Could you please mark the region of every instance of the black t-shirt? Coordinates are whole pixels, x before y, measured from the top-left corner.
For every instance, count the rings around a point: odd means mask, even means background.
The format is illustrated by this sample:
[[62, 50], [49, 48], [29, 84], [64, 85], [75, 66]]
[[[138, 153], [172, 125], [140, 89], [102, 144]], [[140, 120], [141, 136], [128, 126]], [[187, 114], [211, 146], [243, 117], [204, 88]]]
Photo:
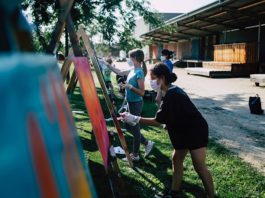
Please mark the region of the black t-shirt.
[[156, 114], [156, 119], [159, 123], [166, 124], [170, 139], [175, 149], [195, 149], [207, 146], [208, 140], [208, 126], [206, 121], [185, 92], [180, 88], [175, 86], [170, 88], [167, 92], [161, 104], [160, 108]]

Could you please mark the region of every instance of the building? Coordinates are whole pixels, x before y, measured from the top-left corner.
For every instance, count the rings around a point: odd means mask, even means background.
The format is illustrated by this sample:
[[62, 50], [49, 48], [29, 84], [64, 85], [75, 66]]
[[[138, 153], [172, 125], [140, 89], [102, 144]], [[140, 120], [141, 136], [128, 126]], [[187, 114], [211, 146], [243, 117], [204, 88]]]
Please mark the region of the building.
[[[153, 29], [151, 25], [146, 23], [145, 22], [143, 18], [142, 17], [136, 20], [136, 25], [134, 31], [134, 37], [138, 40], [143, 40], [143, 38], [141, 36], [149, 32]], [[183, 13], [159, 13], [163, 22], [167, 21], [173, 18], [182, 14]], [[151, 50], [150, 46], [145, 46], [142, 48], [145, 54], [145, 58], [147, 59], [151, 58], [150, 55]], [[161, 46], [161, 51], [162, 49], [162, 44]]]
[[218, 48], [214, 45], [223, 44], [236, 44], [241, 43], [252, 44], [252, 54], [255, 58], [256, 62], [262, 63], [265, 62], [265, 1], [261, 0], [219, 0], [191, 12], [179, 15], [166, 21], [165, 25], [171, 28], [170, 32], [161, 27], [153, 29], [148, 32], [142, 34], [140, 38], [147, 39], [152, 39], [152, 44], [149, 46], [151, 50], [150, 54], [151, 58], [159, 58], [161, 48], [167, 48], [175, 52], [176, 56], [176, 59], [189, 60], [189, 59], [196, 60], [213, 61], [216, 57], [214, 48]]

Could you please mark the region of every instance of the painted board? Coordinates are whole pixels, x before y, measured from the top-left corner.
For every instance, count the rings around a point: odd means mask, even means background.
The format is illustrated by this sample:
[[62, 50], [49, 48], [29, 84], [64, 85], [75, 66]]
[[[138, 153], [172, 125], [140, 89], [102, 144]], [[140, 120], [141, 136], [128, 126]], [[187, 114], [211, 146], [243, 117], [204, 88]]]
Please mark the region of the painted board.
[[80, 86], [83, 97], [92, 124], [94, 135], [95, 133], [96, 140], [104, 162], [105, 170], [107, 170], [108, 162], [109, 140], [106, 123], [104, 117], [104, 116], [98, 96], [96, 88], [91, 71], [90, 66], [86, 57], [73, 57], [72, 60], [74, 64], [76, 74], [79, 81]]
[[46, 198], [61, 197], [96, 197], [94, 187], [90, 173], [85, 162], [82, 149], [79, 138], [76, 131], [69, 104], [64, 90], [61, 76], [54, 57], [34, 54], [28, 54], [0, 54], [0, 96], [1, 100], [0, 107], [0, 156], [1, 160], [0, 165], [0, 198], [14, 198], [21, 197], [33, 198], [42, 197]]

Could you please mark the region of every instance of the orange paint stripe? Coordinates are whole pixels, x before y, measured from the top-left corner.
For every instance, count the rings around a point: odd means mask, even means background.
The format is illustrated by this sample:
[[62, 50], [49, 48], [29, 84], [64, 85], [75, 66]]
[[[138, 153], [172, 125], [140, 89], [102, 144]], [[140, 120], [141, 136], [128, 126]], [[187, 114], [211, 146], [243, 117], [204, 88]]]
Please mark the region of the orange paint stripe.
[[28, 118], [29, 135], [30, 139], [32, 155], [34, 166], [36, 173], [42, 196], [42, 197], [47, 198], [55, 198], [59, 197], [59, 194], [57, 190], [56, 184], [54, 180], [53, 174], [49, 163], [49, 158], [43, 141], [41, 136], [41, 132], [39, 128], [38, 124], [33, 114], [30, 114]]

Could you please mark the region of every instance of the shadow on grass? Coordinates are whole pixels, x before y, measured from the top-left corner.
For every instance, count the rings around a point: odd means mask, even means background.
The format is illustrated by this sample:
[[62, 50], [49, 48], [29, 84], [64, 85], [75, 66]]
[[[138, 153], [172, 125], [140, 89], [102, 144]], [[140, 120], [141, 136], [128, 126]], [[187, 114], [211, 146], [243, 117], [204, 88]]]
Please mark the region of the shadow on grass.
[[[79, 122], [88, 122], [91, 120], [86, 116], [84, 117], [76, 117], [75, 116], [74, 121], [78, 123]], [[84, 113], [84, 115], [85, 115], [85, 114]]]
[[99, 163], [95, 162], [92, 160], [88, 160], [88, 164], [94, 184], [95, 184], [95, 188], [98, 195], [98, 197], [113, 197], [112, 195], [112, 191], [110, 185], [107, 174], [106, 173], [103, 165]]
[[116, 198], [123, 198], [127, 197], [136, 198], [140, 198], [140, 197], [136, 192], [129, 181], [131, 181], [125, 176], [127, 175], [121, 175], [121, 177], [119, 177], [115, 174], [110, 173], [106, 174], [103, 164], [97, 163], [91, 160], [88, 160], [88, 165], [90, 169], [91, 173], [95, 186], [98, 197], [107, 198], [115, 197]]
[[[118, 178], [113, 175], [107, 175], [103, 165], [92, 158], [88, 160], [88, 165], [90, 169], [98, 197], [113, 197], [112, 192], [112, 187], [116, 198], [117, 197], [128, 197], [132, 198], [149, 197], [154, 197], [159, 192], [165, 191], [163, 186], [169, 187], [171, 183], [171, 175], [166, 171], [171, 168], [171, 160], [167, 155], [163, 154], [159, 148], [160, 147], [172, 149], [169, 142], [162, 142], [164, 143], [157, 142], [158, 147], [153, 148], [152, 155], [145, 159], [141, 159], [139, 163], [135, 163], [135, 168], [130, 171], [122, 171], [122, 178]], [[83, 147], [83, 149], [89, 152], [97, 152], [98, 150], [94, 134], [92, 132], [82, 129], [82, 131], [91, 134], [91, 138], [80, 137]], [[183, 191], [199, 198], [201, 197], [205, 197], [205, 192], [201, 187], [184, 181], [182, 185]], [[82, 111], [86, 111], [82, 96], [78, 87], [74, 94], [70, 99], [73, 108], [77, 108]], [[154, 117], [157, 110], [155, 104], [150, 101], [145, 101], [145, 103], [142, 115], [148, 117]], [[106, 117], [109, 117], [108, 109], [102, 95], [101, 89], [97, 89], [103, 111]], [[129, 150], [132, 150], [133, 137], [128, 131], [124, 134], [126, 139]], [[146, 126], [142, 127], [146, 131], [152, 131], [153, 134], [164, 133], [163, 129]], [[82, 116], [74, 119], [79, 123], [90, 121], [86, 114]], [[116, 146], [120, 145], [119, 139], [116, 133], [113, 145]], [[128, 164], [123, 163], [119, 166], [123, 169], [128, 169]], [[116, 104], [122, 104], [122, 99], [116, 101]], [[111, 177], [111, 182], [109, 181], [108, 177]], [[108, 123], [108, 127], [113, 125]], [[132, 172], [134, 176], [130, 176]]]
[[95, 136], [93, 135], [91, 135], [92, 139], [91, 140], [87, 138], [81, 137], [80, 138], [84, 151], [85, 150], [89, 152], [93, 152], [98, 151], [98, 148], [96, 143]]
[[[162, 154], [159, 149], [155, 148], [154, 148], [152, 152], [152, 156], [148, 157], [148, 159], [136, 164], [134, 169], [143, 179], [149, 183], [151, 189], [155, 189], [155, 192], [161, 192], [165, 190], [166, 189], [161, 188], [160, 189], [156, 182], [155, 184], [152, 179], [148, 177], [144, 174], [142, 172], [148, 173], [150, 174], [160, 181], [166, 188], [170, 188], [171, 184], [171, 177], [173, 176], [167, 173], [167, 169], [171, 169], [171, 159], [167, 156]], [[183, 197], [188, 197], [184, 194], [187, 193], [188, 193], [192, 195], [197, 198], [205, 198], [206, 196], [204, 189], [197, 185], [183, 181], [181, 187], [182, 191], [185, 192], [185, 193], [183, 193]]]

